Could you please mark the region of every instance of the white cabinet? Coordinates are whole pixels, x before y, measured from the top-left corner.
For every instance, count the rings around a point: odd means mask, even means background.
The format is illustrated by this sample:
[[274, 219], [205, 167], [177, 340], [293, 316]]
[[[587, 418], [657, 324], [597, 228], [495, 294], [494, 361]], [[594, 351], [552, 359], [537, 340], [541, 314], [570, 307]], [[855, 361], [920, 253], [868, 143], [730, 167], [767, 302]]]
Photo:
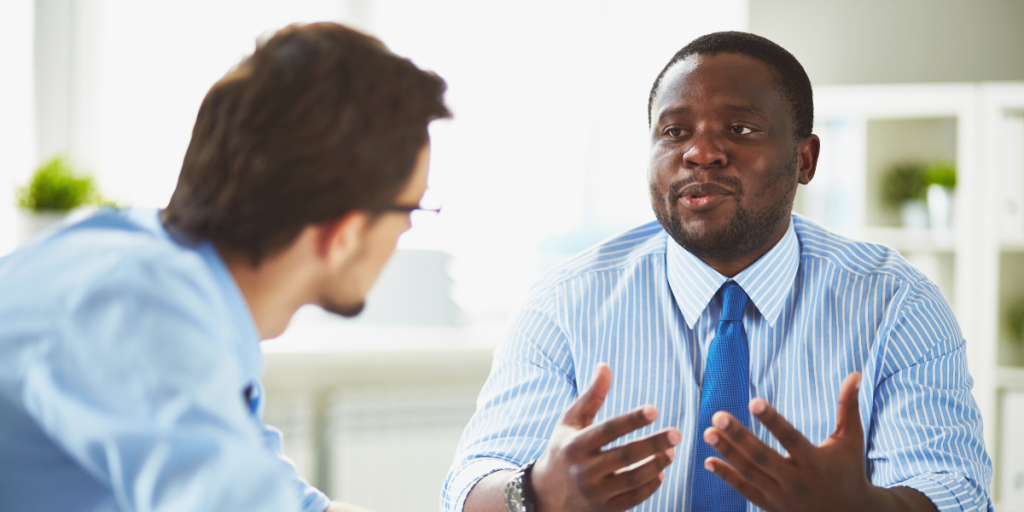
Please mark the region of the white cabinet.
[[[1024, 346], [1010, 341], [1007, 315], [1013, 304], [1024, 299], [1024, 83], [911, 84], [815, 87], [816, 132], [823, 140], [818, 172], [811, 184], [799, 192], [796, 210], [847, 236], [892, 246], [937, 283], [953, 307], [967, 341], [968, 363], [975, 382], [974, 394], [985, 420], [985, 443], [996, 464], [995, 498], [1000, 510], [1024, 510], [1024, 491], [1015, 487], [1016, 474], [1024, 464], [1024, 399], [1012, 390], [1024, 391]], [[958, 179], [954, 202], [953, 230], [912, 230], [901, 227], [897, 212], [886, 209], [881, 200], [882, 172], [889, 166], [905, 160], [950, 160], [956, 163]]]

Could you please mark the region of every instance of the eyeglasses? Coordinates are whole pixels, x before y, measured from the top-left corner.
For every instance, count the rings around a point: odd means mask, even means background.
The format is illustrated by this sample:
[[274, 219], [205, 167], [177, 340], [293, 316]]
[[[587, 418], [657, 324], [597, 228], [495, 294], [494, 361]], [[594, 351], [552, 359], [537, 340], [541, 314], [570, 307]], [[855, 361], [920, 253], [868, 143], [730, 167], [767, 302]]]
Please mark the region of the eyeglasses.
[[423, 226], [430, 225], [432, 221], [441, 211], [441, 207], [433, 208], [428, 208], [416, 206], [389, 205], [375, 209], [379, 212], [389, 212], [404, 213], [409, 215], [409, 221], [412, 226]]
[[420, 212], [438, 214], [441, 212], [441, 207], [435, 208], [426, 208], [418, 206], [410, 206], [391, 205], [379, 208], [379, 210], [406, 213]]

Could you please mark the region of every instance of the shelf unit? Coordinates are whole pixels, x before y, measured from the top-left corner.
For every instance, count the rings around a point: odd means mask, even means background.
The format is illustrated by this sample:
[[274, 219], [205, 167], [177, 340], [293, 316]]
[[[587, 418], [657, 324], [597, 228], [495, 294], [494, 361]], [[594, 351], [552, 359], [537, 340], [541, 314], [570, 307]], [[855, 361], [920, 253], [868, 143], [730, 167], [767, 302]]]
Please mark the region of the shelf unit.
[[[985, 442], [996, 465], [994, 497], [1000, 503], [1000, 459], [1024, 459], [1024, 454], [1002, 453], [1000, 422], [1006, 411], [999, 410], [1005, 393], [1024, 392], [1024, 347], [1009, 342], [1005, 316], [1013, 301], [1024, 300], [1024, 211], [1014, 220], [1006, 212], [1007, 202], [1014, 196], [1024, 209], [1024, 82], [828, 86], [815, 88], [816, 132], [822, 139], [822, 152], [815, 180], [798, 194], [796, 209], [844, 235], [890, 245], [937, 282], [953, 308], [967, 341], [968, 366], [975, 382], [974, 393], [985, 422]], [[897, 213], [883, 209], [879, 198], [881, 170], [888, 165], [911, 159], [955, 161], [958, 173], [952, 230], [942, 231], [901, 229]], [[1003, 502], [999, 510], [1017, 510], [1014, 503]]]

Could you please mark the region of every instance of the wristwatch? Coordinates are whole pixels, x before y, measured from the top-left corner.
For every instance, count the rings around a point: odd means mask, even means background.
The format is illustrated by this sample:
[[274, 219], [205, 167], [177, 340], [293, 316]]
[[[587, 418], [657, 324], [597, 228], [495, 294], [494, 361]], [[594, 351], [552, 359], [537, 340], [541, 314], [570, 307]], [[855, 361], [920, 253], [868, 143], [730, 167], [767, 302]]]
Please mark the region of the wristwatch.
[[535, 461], [532, 461], [514, 474], [509, 482], [505, 485], [505, 499], [507, 512], [535, 512], [535, 497], [531, 483], [530, 477]]

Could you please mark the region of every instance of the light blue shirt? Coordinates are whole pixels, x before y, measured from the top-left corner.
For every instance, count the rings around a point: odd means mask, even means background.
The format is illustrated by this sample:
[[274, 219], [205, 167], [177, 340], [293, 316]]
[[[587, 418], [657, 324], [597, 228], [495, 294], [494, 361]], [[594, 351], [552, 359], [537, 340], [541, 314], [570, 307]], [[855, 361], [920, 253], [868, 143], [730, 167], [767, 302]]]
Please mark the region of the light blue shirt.
[[328, 498], [299, 478], [293, 465], [282, 455], [280, 432], [262, 424], [263, 392], [257, 379], [264, 368], [257, 329], [239, 289], [212, 244], [186, 246], [173, 241], [160, 225], [155, 210], [104, 212], [34, 242], [0, 260], [0, 510], [65, 511], [289, 511], [322, 512], [329, 505]]
[[[972, 380], [967, 371], [964, 340], [952, 311], [937, 287], [890, 248], [844, 239], [795, 214], [784, 238], [756, 262], [733, 278], [751, 298], [742, 317], [750, 352], [750, 397], [763, 397], [815, 444], [823, 442], [835, 429], [840, 384], [848, 373], [859, 370], [864, 375], [859, 395], [868, 477], [876, 486], [911, 486], [928, 496], [940, 510], [992, 510], [989, 491], [993, 468], [984, 447], [980, 414], [971, 393]], [[596, 363], [607, 362], [613, 371], [612, 387], [595, 422], [622, 414], [644, 404], [656, 405], [660, 417], [651, 425], [625, 437], [611, 446], [669, 427], [679, 428], [683, 440], [659, 490], [635, 511], [683, 511], [689, 508], [691, 480], [694, 450], [704, 360], [719, 321], [721, 305], [716, 293], [726, 279], [673, 241], [658, 223], [650, 223], [603, 243], [547, 274], [532, 290], [524, 307], [514, 316], [506, 339], [496, 350], [491, 374], [479, 397], [476, 412], [465, 431], [440, 498], [443, 511], [461, 511], [467, 494], [478, 480], [494, 471], [517, 468], [541, 456], [559, 416], [593, 379]], [[753, 433], [780, 453], [786, 453], [760, 422], [753, 421]]]

